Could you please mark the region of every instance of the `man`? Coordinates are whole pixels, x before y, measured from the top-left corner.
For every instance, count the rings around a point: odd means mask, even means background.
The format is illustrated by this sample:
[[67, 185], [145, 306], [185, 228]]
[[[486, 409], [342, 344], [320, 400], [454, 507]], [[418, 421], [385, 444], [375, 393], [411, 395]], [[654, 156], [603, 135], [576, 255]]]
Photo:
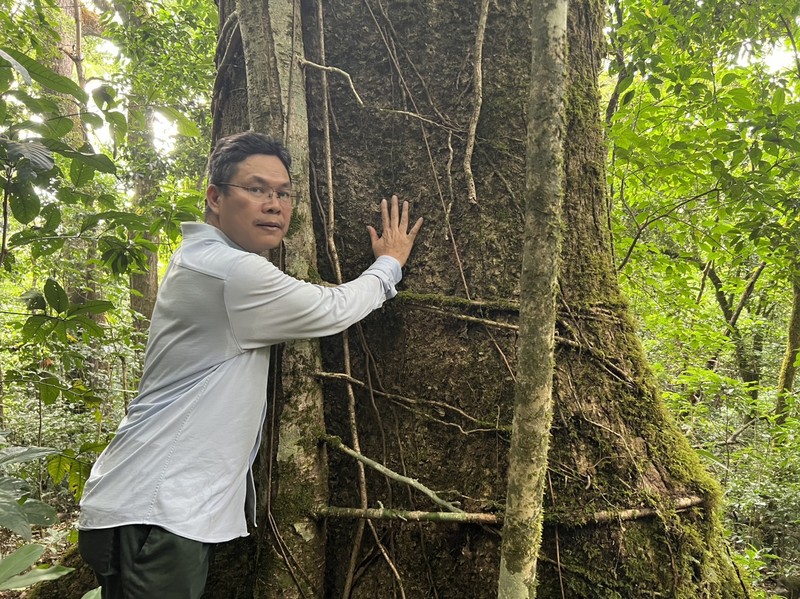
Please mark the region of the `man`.
[[383, 235], [368, 227], [375, 261], [358, 279], [336, 287], [314, 286], [286, 275], [258, 254], [279, 247], [290, 225], [293, 198], [289, 154], [281, 143], [256, 132], [245, 132], [219, 140], [209, 160], [209, 183], [206, 193], [206, 223], [184, 223], [182, 244], [171, 260], [160, 289], [152, 320], [139, 392], [111, 443], [98, 459], [85, 486], [78, 529], [81, 554], [96, 572], [104, 598], [147, 599], [191, 599], [203, 594], [211, 545], [247, 535], [245, 507], [255, 523], [252, 469], [266, 412], [267, 377], [271, 346], [284, 341], [335, 334], [354, 324], [396, 294], [395, 287], [422, 223], [421, 218], [408, 230], [408, 204], [400, 211], [396, 196], [381, 202]]

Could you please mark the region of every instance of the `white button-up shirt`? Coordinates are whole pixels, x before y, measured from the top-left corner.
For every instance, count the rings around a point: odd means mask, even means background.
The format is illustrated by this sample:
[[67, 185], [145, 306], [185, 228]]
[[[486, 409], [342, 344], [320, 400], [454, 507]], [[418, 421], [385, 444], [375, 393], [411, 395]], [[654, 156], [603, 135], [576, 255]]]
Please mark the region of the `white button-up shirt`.
[[265, 415], [270, 347], [279, 342], [337, 334], [358, 321], [396, 294], [395, 285], [401, 278], [400, 262], [390, 257], [380, 257], [358, 279], [336, 287], [314, 285], [289, 277], [264, 258], [241, 250], [216, 227], [200, 223], [183, 224], [184, 241], [171, 260], [160, 289], [152, 320], [139, 393], [119, 427], [118, 433], [94, 465], [81, 501], [80, 529], [97, 529], [132, 524], [152, 524], [189, 539], [213, 543], [247, 535], [244, 505], [247, 494], [253, 491], [251, 468], [258, 448]]

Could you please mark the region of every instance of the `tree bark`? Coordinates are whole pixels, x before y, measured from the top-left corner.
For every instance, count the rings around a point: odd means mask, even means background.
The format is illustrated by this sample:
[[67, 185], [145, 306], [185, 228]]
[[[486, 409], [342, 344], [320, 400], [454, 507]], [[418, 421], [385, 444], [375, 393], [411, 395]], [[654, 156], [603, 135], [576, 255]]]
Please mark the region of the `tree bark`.
[[541, 545], [543, 506], [542, 502], [546, 479], [552, 410], [553, 350], [556, 317], [557, 276], [561, 241], [564, 153], [564, 104], [566, 73], [567, 0], [543, 1], [534, 0], [531, 4], [532, 54], [528, 110], [525, 206], [520, 296], [519, 335], [513, 424], [509, 454], [508, 479], [498, 590], [499, 599], [533, 599], [536, 595], [536, 574], [537, 558]]
[[786, 350], [779, 377], [775, 410], [777, 416], [776, 423], [784, 424], [788, 416], [786, 396], [792, 392], [797, 369], [795, 364], [800, 346], [800, 284], [794, 276], [792, 282], [792, 307], [788, 326]]

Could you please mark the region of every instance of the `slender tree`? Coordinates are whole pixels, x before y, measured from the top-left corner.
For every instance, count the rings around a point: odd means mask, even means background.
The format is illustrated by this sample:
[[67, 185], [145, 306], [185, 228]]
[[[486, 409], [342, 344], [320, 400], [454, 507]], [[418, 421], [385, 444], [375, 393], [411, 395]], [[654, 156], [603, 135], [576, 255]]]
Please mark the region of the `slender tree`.
[[532, 598], [536, 596], [536, 567], [541, 538], [544, 511], [542, 502], [547, 474], [547, 458], [552, 418], [553, 345], [556, 320], [556, 284], [561, 243], [561, 208], [563, 193], [564, 93], [566, 78], [566, 49], [567, 1], [539, 2], [535, 0], [531, 3], [532, 53], [526, 151], [527, 157], [522, 265], [520, 281], [520, 330], [513, 423], [509, 456], [508, 479], [498, 595], [501, 599]]

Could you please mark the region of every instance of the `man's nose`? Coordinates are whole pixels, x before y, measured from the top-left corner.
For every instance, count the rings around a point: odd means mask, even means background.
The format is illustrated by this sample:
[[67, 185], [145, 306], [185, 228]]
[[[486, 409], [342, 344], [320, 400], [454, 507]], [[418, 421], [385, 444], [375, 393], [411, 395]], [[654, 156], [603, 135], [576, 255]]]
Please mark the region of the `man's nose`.
[[277, 193], [273, 191], [262, 201], [261, 206], [263, 212], [272, 213], [279, 213], [281, 210], [281, 203], [277, 196]]

